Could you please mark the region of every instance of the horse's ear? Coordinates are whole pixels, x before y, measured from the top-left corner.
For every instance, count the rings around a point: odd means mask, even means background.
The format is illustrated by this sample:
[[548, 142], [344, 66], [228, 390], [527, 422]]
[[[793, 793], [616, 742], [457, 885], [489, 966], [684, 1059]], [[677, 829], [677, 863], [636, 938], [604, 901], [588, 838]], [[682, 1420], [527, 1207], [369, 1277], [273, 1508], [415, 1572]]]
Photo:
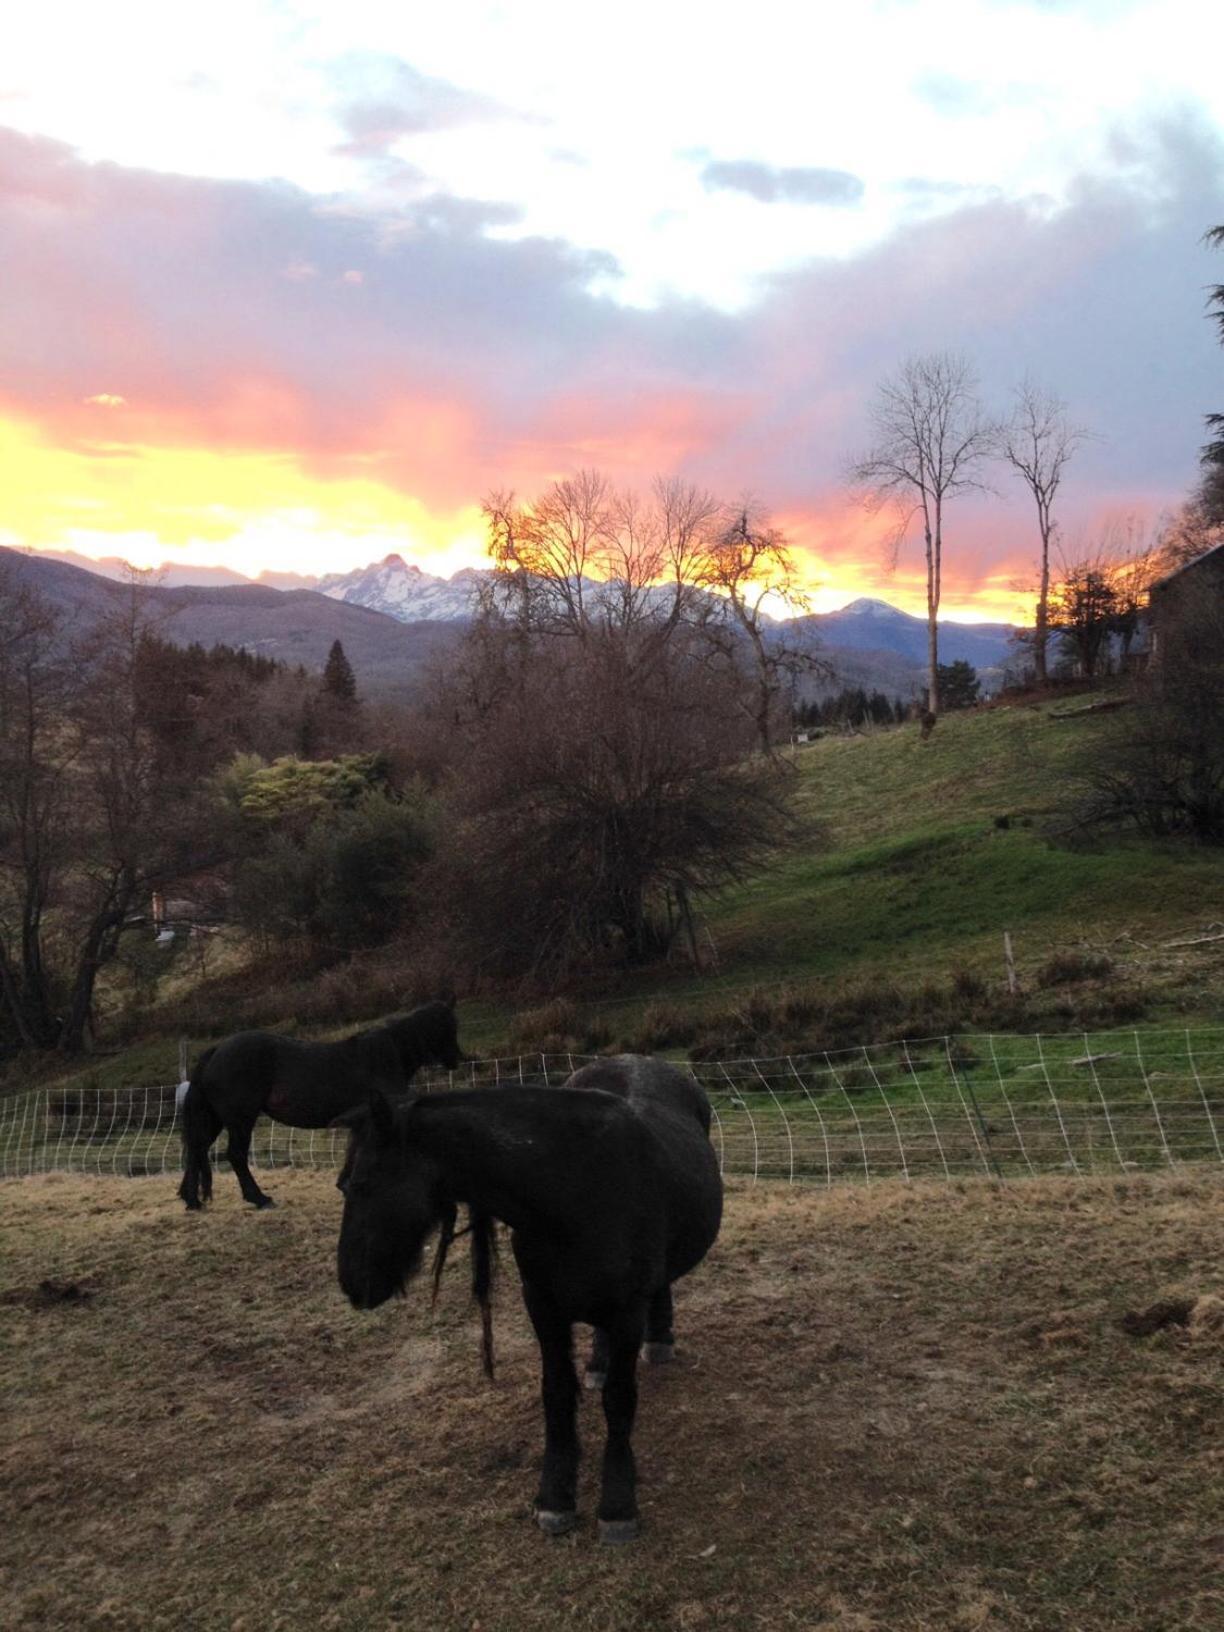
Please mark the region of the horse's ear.
[[369, 1109], [372, 1125], [378, 1139], [385, 1144], [390, 1144], [394, 1138], [394, 1119], [391, 1106], [385, 1095], [379, 1089], [372, 1089], [369, 1096]]

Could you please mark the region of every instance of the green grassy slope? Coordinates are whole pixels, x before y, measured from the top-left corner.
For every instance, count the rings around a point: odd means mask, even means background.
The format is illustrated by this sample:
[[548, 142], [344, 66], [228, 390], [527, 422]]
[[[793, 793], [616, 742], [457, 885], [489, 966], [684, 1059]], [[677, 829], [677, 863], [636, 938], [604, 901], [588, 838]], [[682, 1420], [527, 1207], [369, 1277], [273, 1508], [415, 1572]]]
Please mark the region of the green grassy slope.
[[1002, 932], [1011, 931], [1022, 968], [1070, 946], [1127, 947], [1164, 942], [1224, 914], [1224, 855], [1199, 848], [1122, 838], [1071, 849], [1056, 838], [1079, 756], [1088, 742], [1117, 727], [1115, 715], [1058, 721], [1058, 707], [1002, 709], [947, 716], [927, 744], [909, 727], [869, 737], [827, 738], [797, 752], [805, 806], [825, 827], [824, 845], [776, 864], [767, 874], [720, 902], [709, 918], [724, 972], [761, 979], [869, 972], [899, 977], [941, 975], [957, 968], [1002, 972]]
[[[711, 1035], [738, 1051], [774, 1043], [821, 1046], [958, 1030], [1100, 1029], [1116, 1022], [1224, 1021], [1224, 941], [1181, 947], [1224, 919], [1224, 852], [1118, 837], [1073, 849], [1059, 839], [1083, 751], [1120, 724], [1119, 713], [1058, 720], [1076, 703], [1058, 702], [946, 716], [927, 744], [913, 726], [852, 738], [829, 737], [795, 752], [802, 803], [821, 831], [808, 852], [781, 858], [754, 881], [705, 905], [704, 924], [717, 961], [699, 975], [684, 963], [641, 972], [524, 1023], [520, 1006], [485, 1000], [460, 1003], [463, 1042], [474, 1053], [617, 1046], [683, 1051]], [[149, 1036], [117, 1056], [92, 1058], [83, 1073], [100, 1085], [171, 1080], [177, 1069], [177, 1027], [189, 1031], [192, 1050], [252, 1018], [205, 1029], [190, 1022], [195, 1005], [176, 989], [174, 1020], [154, 1014]], [[309, 1022], [299, 994], [270, 990], [264, 1023], [323, 1035], [374, 1022], [371, 1010], [337, 1013], [324, 1032]], [[1003, 931], [1011, 931], [1025, 999], [1012, 1013], [997, 1001], [1004, 989]], [[1058, 979], [1047, 966], [1090, 954], [1113, 965], [1100, 980]], [[907, 996], [867, 1014], [863, 992], [893, 988]], [[762, 1001], [799, 1011], [753, 1018]]]

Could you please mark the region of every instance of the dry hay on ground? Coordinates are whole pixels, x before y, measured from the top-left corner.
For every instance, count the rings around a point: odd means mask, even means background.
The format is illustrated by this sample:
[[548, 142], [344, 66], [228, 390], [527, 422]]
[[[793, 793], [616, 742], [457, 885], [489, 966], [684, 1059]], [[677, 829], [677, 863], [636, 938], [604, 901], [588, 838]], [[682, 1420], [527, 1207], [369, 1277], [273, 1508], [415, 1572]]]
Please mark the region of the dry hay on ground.
[[[636, 1547], [602, 1552], [593, 1541], [594, 1454], [584, 1463], [580, 1533], [557, 1543], [537, 1534], [527, 1516], [541, 1434], [536, 1357], [508, 1264], [497, 1300], [498, 1381], [485, 1383], [458, 1257], [435, 1313], [420, 1283], [403, 1303], [360, 1317], [340, 1298], [333, 1269], [339, 1200], [326, 1175], [280, 1173], [275, 1212], [243, 1210], [224, 1180], [210, 1216], [184, 1215], [167, 1180], [35, 1179], [4, 1185], [0, 1309], [5, 1407], [0, 1451], [0, 1588], [12, 1628], [313, 1629], [798, 1628], [863, 1632], [1171, 1628], [1200, 1632], [1223, 1625], [1221, 1291], [1224, 1287], [1224, 1187], [1217, 1176], [816, 1190], [733, 1189], [722, 1241], [677, 1299], [683, 1365], [643, 1372], [638, 1436], [645, 1534]], [[1137, 1337], [1122, 1329], [1122, 1316], [1188, 1299], [1187, 1315]], [[602, 1443], [598, 1406], [588, 1395], [581, 1412], [588, 1454]]]

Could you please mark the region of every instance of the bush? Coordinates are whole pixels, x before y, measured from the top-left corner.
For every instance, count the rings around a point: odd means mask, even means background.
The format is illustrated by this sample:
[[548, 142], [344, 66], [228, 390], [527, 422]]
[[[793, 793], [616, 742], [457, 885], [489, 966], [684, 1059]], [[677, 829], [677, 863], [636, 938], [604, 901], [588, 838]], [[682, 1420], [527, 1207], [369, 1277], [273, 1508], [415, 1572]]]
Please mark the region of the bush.
[[1036, 984], [1043, 989], [1091, 980], [1107, 979], [1114, 972], [1113, 960], [1103, 954], [1072, 951], [1065, 951], [1053, 955], [1037, 970], [1035, 976]]
[[623, 1038], [622, 1045], [625, 1051], [646, 1053], [687, 1046], [696, 1035], [697, 1021], [693, 1015], [674, 1003], [654, 1002], [647, 1006], [636, 1028]]
[[349, 808], [329, 809], [300, 831], [273, 831], [237, 867], [233, 907], [238, 921], [266, 944], [297, 944], [316, 956], [334, 956], [383, 944], [411, 920], [417, 907], [416, 881], [433, 847], [433, 815], [423, 796], [392, 800], [379, 793], [366, 792]]
[[557, 997], [540, 1006], [518, 1014], [508, 1028], [505, 1052], [511, 1055], [539, 1053], [546, 1054], [590, 1054], [607, 1047], [611, 1040], [610, 1030], [602, 1020], [584, 1015], [576, 1002], [566, 997]]

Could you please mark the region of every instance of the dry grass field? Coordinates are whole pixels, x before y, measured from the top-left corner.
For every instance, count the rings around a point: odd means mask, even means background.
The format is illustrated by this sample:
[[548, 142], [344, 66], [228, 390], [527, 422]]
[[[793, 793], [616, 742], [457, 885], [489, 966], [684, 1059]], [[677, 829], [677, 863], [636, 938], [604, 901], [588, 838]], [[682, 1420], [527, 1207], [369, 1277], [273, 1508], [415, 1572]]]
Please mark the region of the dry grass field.
[[[447, 1630], [792, 1628], [844, 1632], [1215, 1630], [1224, 1624], [1224, 1187], [1218, 1175], [799, 1189], [732, 1188], [722, 1240], [677, 1299], [683, 1363], [644, 1372], [638, 1434], [645, 1529], [635, 1547], [601, 1551], [593, 1539], [593, 1472], [602, 1426], [596, 1401], [584, 1399], [583, 1523], [575, 1536], [551, 1542], [528, 1519], [540, 1435], [535, 1354], [508, 1261], [497, 1298], [498, 1380], [483, 1380], [459, 1250], [435, 1312], [423, 1287], [372, 1317], [351, 1312], [335, 1286], [333, 1256], [340, 1201], [325, 1174], [277, 1173], [274, 1212], [244, 1211], [224, 1181], [210, 1216], [185, 1216], [168, 1181], [41, 1176], [0, 1188], [3, 1405], [0, 1445], [0, 1618], [10, 1628]], [[1146, 1336], [1119, 1323], [1163, 1298], [1174, 1301]]]

